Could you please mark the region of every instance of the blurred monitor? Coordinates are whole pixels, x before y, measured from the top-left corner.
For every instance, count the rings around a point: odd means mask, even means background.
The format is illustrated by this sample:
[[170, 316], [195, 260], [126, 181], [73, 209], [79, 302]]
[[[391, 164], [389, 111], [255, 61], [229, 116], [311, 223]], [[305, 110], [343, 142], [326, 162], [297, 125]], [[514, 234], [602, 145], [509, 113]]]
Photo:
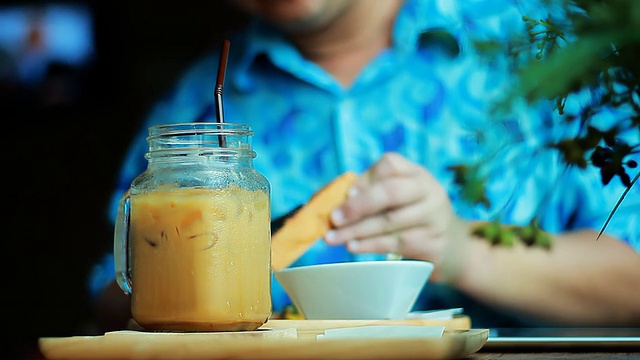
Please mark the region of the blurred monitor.
[[13, 105], [17, 102], [26, 104], [73, 101], [80, 91], [81, 72], [89, 67], [93, 60], [95, 52], [93, 15], [91, 10], [87, 5], [80, 3], [55, 2], [39, 3], [35, 2], [0, 5], [0, 90], [4, 96], [12, 99]]

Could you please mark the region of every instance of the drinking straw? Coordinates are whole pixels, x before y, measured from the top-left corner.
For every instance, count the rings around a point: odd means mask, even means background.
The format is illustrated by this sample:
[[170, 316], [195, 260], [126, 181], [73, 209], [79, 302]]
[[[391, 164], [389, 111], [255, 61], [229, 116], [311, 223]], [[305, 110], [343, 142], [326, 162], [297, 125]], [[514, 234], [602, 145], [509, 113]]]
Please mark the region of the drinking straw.
[[[216, 118], [218, 123], [224, 123], [224, 115], [222, 95], [228, 57], [230, 43], [228, 39], [223, 40], [222, 49], [220, 55], [218, 70], [217, 79], [215, 90], [215, 96]], [[219, 147], [226, 147], [226, 139], [223, 135], [219, 135]]]

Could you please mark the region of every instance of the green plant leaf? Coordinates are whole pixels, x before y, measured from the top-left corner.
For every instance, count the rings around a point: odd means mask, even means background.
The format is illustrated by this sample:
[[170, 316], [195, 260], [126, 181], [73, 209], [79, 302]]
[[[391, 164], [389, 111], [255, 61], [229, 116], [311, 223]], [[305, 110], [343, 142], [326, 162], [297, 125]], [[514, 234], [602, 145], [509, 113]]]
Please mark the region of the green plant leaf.
[[[543, 98], [550, 99], [564, 95], [569, 91], [595, 79], [602, 69], [606, 55], [612, 52], [611, 47], [614, 41], [624, 38], [624, 34], [617, 32], [608, 32], [608, 33], [584, 35], [578, 40], [561, 49], [555, 51], [542, 61], [533, 61], [524, 66], [519, 73], [520, 84], [519, 91], [530, 101]], [[594, 54], [601, 54], [601, 56], [594, 56]]]

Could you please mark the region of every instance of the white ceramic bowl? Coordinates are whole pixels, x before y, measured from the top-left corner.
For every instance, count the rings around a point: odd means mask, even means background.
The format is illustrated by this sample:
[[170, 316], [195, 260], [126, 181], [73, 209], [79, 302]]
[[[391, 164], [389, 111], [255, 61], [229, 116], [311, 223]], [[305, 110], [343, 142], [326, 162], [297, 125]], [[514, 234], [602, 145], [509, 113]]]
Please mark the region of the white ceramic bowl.
[[412, 260], [385, 260], [379, 261], [349, 262], [295, 267], [276, 271], [274, 275], [305, 319], [403, 319], [412, 308], [433, 270], [434, 266], [431, 262]]

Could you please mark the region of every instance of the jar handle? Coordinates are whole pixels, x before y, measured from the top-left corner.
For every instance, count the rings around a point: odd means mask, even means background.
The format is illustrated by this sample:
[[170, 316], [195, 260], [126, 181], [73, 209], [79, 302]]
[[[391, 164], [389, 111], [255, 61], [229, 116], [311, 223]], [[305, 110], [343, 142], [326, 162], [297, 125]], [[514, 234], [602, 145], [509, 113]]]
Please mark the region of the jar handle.
[[130, 190], [127, 190], [120, 199], [116, 219], [114, 233], [114, 256], [115, 274], [117, 282], [121, 289], [127, 294], [131, 294], [132, 290], [131, 280], [129, 274], [130, 269], [129, 248], [129, 242], [130, 204]]

